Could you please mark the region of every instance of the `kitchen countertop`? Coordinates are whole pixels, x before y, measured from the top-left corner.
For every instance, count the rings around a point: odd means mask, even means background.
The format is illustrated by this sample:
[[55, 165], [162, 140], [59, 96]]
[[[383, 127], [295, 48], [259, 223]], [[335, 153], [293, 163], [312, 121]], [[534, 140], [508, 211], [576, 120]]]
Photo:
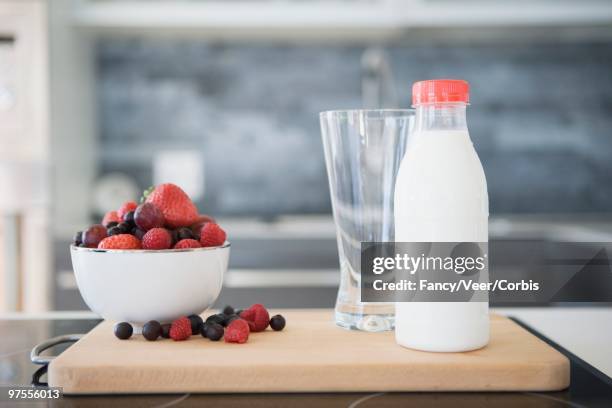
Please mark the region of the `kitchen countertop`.
[[[438, 393], [310, 394], [234, 395], [89, 396], [67, 397], [62, 401], [67, 405], [98, 405], [102, 401], [119, 406], [127, 405], [168, 406], [178, 405], [186, 400], [198, 400], [202, 403], [215, 403], [231, 406], [251, 406], [254, 398], [263, 405], [280, 405], [315, 406], [323, 404], [331, 406], [394, 406], [400, 404], [413, 403], [419, 406], [432, 403], [436, 406], [472, 406], [505, 404], [526, 406], [609, 406], [612, 402], [612, 314], [612, 308], [583, 307], [577, 306], [550, 308], [497, 308], [495, 312], [515, 317], [536, 331], [584, 361], [587, 365], [570, 356], [572, 363], [572, 387], [566, 391], [551, 393]], [[29, 354], [32, 347], [43, 340], [62, 334], [73, 333], [85, 333], [99, 322], [90, 312], [56, 312], [39, 315], [26, 315], [14, 314], [0, 316], [0, 331], [2, 338], [0, 345], [0, 385], [29, 385], [33, 373], [38, 367], [30, 363]]]

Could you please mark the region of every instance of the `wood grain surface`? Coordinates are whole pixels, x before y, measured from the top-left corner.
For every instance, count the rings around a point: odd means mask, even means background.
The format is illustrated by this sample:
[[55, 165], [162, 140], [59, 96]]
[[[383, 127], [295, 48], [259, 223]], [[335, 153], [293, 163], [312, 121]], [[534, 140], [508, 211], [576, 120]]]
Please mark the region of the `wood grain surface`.
[[393, 332], [371, 333], [344, 330], [334, 326], [332, 310], [289, 310], [280, 312], [287, 318], [287, 327], [281, 332], [252, 333], [247, 343], [243, 345], [209, 341], [198, 335], [182, 342], [163, 339], [150, 343], [139, 336], [123, 341], [114, 338], [112, 322], [103, 322], [54, 360], [49, 367], [49, 385], [63, 387], [66, 394], [111, 393], [163, 393], [186, 392], [216, 393], [227, 392], [320, 392], [379, 391], [545, 391], [565, 389], [569, 384], [569, 362], [566, 357], [507, 318], [498, 316], [491, 316], [491, 341], [486, 348], [466, 353], [433, 353], [414, 351], [396, 345]]

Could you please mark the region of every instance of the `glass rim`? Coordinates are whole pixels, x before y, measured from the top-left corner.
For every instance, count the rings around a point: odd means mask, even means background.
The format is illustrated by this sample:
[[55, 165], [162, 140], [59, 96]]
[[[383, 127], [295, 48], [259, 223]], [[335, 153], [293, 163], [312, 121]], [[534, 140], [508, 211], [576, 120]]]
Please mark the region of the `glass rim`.
[[411, 116], [415, 114], [415, 108], [382, 108], [380, 109], [350, 109], [328, 110], [323, 111], [319, 112], [319, 116], [321, 117], [337, 115], [344, 115], [367, 114], [375, 114], [381, 116], [387, 115], [397, 117], [406, 117]]

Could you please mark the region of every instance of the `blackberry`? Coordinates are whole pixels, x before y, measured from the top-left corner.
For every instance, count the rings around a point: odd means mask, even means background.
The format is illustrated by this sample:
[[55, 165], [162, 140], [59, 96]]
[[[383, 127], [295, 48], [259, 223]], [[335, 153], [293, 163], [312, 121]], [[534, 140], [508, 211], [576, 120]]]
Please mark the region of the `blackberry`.
[[116, 324], [114, 328], [114, 333], [117, 338], [123, 340], [129, 339], [132, 336], [133, 332], [133, 328], [129, 323], [125, 322], [121, 322], [121, 323]]
[[235, 311], [233, 307], [229, 305], [227, 305], [223, 310], [223, 314], [227, 315], [231, 315], [235, 314]]

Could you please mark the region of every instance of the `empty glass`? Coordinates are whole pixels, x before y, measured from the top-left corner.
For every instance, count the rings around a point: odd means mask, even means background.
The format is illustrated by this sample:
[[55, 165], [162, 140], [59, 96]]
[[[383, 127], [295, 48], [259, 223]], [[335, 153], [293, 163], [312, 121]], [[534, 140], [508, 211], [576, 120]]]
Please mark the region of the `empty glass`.
[[392, 330], [394, 326], [394, 303], [368, 303], [360, 301], [361, 242], [386, 242], [394, 240], [393, 195], [396, 176], [405, 150], [414, 115], [413, 110], [349, 110], [345, 111], [327, 111], [319, 114], [334, 217], [336, 226], [341, 276], [340, 286], [335, 308], [335, 318], [337, 325], [349, 329], [372, 331]]

